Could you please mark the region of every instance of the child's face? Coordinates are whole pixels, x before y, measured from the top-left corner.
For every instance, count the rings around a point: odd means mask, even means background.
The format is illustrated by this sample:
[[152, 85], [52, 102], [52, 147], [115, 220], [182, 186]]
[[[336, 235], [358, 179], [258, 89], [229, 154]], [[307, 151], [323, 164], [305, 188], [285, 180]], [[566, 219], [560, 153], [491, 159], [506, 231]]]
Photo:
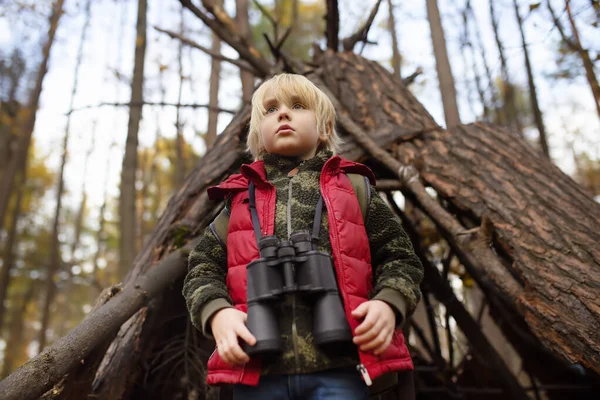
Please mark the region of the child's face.
[[[260, 124], [260, 132], [266, 152], [289, 156], [299, 157], [304, 160], [314, 157], [318, 148], [320, 138], [317, 126], [316, 116], [313, 110], [306, 109], [301, 103], [293, 101], [292, 104], [284, 104], [276, 98], [272, 89], [270, 89], [265, 93], [264, 102], [264, 106], [266, 111]], [[287, 124], [289, 128], [281, 128]]]

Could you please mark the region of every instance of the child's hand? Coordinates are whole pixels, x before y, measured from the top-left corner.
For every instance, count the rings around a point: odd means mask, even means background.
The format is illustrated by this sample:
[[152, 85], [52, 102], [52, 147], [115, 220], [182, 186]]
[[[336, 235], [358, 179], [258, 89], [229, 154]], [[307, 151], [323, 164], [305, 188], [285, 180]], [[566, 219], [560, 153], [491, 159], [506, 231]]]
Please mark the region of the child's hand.
[[238, 365], [246, 363], [250, 360], [249, 356], [243, 351], [238, 342], [238, 336], [250, 345], [256, 344], [256, 339], [246, 327], [245, 322], [247, 318], [247, 314], [234, 308], [225, 308], [215, 313], [211, 320], [211, 329], [216, 342], [219, 355], [226, 363], [233, 365]]
[[357, 308], [352, 311], [352, 316], [357, 319], [364, 318], [364, 320], [354, 331], [355, 336], [353, 340], [355, 344], [360, 345], [360, 350], [365, 351], [374, 350], [374, 354], [378, 355], [382, 353], [387, 349], [391, 342], [394, 330], [395, 322], [395, 314], [392, 308], [386, 302], [379, 300], [371, 300], [360, 304]]

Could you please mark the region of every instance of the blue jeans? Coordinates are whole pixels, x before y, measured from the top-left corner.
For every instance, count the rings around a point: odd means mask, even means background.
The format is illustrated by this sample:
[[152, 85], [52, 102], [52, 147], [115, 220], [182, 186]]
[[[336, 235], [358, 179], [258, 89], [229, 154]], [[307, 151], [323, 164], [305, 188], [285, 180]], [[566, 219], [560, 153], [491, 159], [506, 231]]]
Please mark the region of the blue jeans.
[[308, 374], [261, 376], [258, 386], [250, 386], [238, 384], [233, 386], [233, 400], [253, 400], [257, 399], [264, 400], [347, 400], [368, 400], [369, 390], [358, 372], [345, 370], [331, 370]]

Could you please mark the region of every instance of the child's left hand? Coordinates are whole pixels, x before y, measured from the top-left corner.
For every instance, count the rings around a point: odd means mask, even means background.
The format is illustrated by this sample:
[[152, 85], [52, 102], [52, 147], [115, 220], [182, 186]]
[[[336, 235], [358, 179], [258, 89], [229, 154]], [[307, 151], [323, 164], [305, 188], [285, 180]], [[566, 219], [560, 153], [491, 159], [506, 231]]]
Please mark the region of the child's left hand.
[[395, 314], [392, 308], [386, 302], [379, 300], [371, 300], [360, 304], [357, 308], [352, 311], [352, 316], [357, 319], [364, 318], [364, 321], [355, 329], [354, 334], [353, 342], [360, 346], [360, 351], [368, 351], [374, 349], [373, 353], [377, 355], [381, 354], [387, 349], [391, 342], [395, 325]]

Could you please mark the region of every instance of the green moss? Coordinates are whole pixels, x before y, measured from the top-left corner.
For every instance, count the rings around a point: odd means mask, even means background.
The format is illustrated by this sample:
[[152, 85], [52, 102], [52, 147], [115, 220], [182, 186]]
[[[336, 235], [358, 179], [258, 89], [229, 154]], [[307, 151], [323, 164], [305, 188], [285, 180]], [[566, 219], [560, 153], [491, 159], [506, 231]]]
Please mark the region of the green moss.
[[178, 249], [182, 247], [186, 244], [186, 240], [189, 238], [191, 230], [189, 226], [183, 225], [175, 226], [171, 229], [171, 233], [170, 235], [172, 239], [172, 243], [174, 247]]

